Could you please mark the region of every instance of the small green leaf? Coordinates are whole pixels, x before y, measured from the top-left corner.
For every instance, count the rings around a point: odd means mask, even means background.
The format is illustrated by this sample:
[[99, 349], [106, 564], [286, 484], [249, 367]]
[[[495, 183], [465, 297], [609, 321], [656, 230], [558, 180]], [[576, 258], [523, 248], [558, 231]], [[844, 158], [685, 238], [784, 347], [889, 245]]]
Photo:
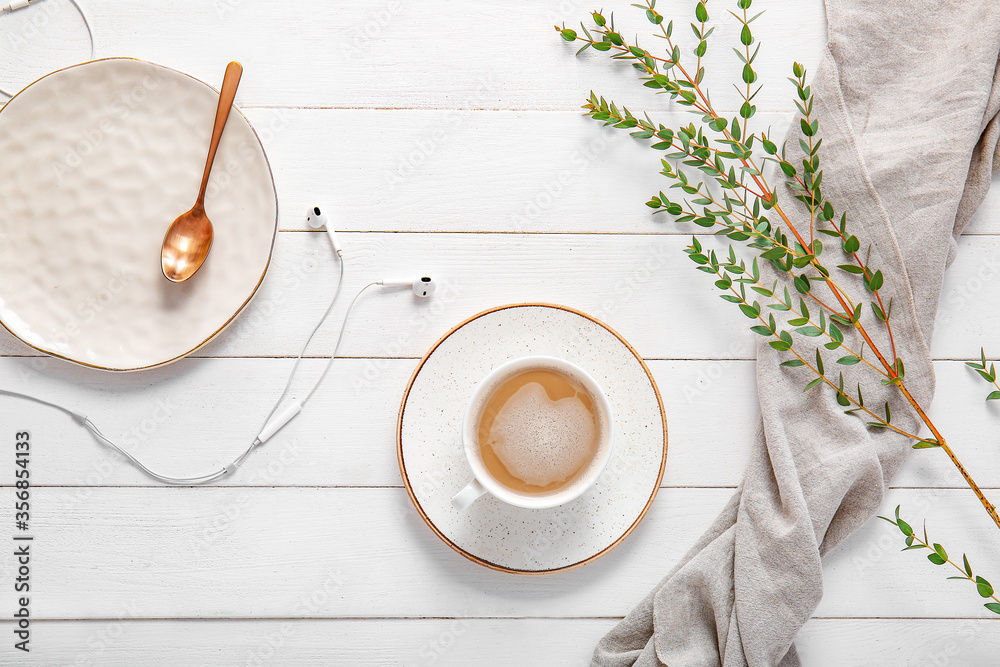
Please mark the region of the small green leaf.
[[1000, 399], [1000, 391], [993, 391], [987, 396], [987, 400], [996, 400]]
[[703, 23], [708, 21], [709, 16], [704, 2], [699, 2], [696, 7], [696, 17], [698, 21]]
[[984, 606], [989, 610], [997, 614], [1000, 614], [1000, 603], [986, 603]]
[[929, 561], [937, 565], [942, 565], [946, 563], [946, 560], [936, 553], [932, 553], [927, 556]]
[[854, 365], [860, 362], [860, 358], [855, 355], [847, 355], [837, 360], [837, 364], [848, 365]]
[[567, 41], [573, 41], [577, 38], [577, 33], [571, 29], [562, 29], [561, 34], [562, 38]]
[[940, 447], [940, 444], [935, 441], [927, 440], [921, 440], [912, 445], [912, 449], [920, 449], [933, 448]]
[[818, 327], [812, 326], [806, 326], [795, 329], [796, 332], [801, 334], [805, 336], [814, 337], [820, 336], [823, 332]]
[[799, 367], [804, 365], [804, 361], [797, 359], [791, 359], [793, 360], [785, 361], [778, 365], [788, 367]]
[[813, 388], [822, 382], [822, 378], [818, 377], [808, 383], [803, 390], [803, 393]]
[[965, 570], [967, 575], [971, 578], [973, 577], [973, 571], [969, 562], [967, 555], [963, 554], [963, 562]]
[[992, 596], [994, 591], [993, 587], [988, 581], [981, 577], [977, 576], [976, 579], [977, 589], [982, 598], [987, 598]]

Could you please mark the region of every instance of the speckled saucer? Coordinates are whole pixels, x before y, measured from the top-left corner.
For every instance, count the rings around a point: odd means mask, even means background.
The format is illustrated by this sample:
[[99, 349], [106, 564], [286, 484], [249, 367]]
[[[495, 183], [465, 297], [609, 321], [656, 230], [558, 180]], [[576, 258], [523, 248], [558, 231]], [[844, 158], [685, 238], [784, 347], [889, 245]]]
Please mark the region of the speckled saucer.
[[207, 192], [206, 209], [216, 236], [207, 262], [193, 278], [179, 286], [166, 281], [160, 270], [160, 248], [170, 222], [193, 205], [199, 189], [219, 98], [216, 90], [188, 75], [140, 60], [117, 58], [85, 63], [54, 72], [26, 87], [0, 110], [0, 324], [36, 350], [103, 370], [135, 370], [169, 363], [199, 348], [229, 324], [253, 296], [268, 267], [277, 227], [277, 202], [272, 176], [260, 141], [244, 115], [231, 113], [218, 153]]
[[[664, 470], [667, 451], [666, 419], [655, 380], [639, 356], [620, 335], [596, 319], [567, 307], [544, 304], [517, 304], [495, 308], [476, 315], [452, 330], [434, 345], [415, 370], [402, 401], [397, 430], [398, 457], [403, 481], [418, 512], [441, 539], [467, 558], [492, 569], [521, 574], [544, 574], [574, 568], [599, 558], [620, 543], [641, 521], [657, 492]], [[451, 505], [451, 499], [472, 477], [461, 439], [462, 416], [474, 386], [494, 368], [507, 360], [530, 355], [548, 355], [563, 358], [582, 367], [602, 386], [609, 397], [616, 420], [616, 442], [613, 457], [597, 484], [579, 499], [552, 509], [525, 509], [504, 504], [487, 494], [462, 513]]]

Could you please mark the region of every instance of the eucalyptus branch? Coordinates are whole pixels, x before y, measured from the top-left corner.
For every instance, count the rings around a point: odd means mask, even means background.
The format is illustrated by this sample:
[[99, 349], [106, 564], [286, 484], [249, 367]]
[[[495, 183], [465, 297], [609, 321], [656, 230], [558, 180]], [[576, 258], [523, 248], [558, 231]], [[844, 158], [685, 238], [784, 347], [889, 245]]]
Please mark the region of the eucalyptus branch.
[[[693, 76], [680, 49], [673, 41], [673, 21], [667, 21], [655, 8], [656, 0], [633, 5], [643, 11], [667, 45], [666, 55], [657, 55], [627, 39], [599, 12], [592, 13], [593, 27], [581, 24], [581, 31], [555, 26], [564, 40], [584, 42], [578, 53], [590, 49], [610, 53], [613, 59], [630, 61], [645, 86], [667, 95], [701, 122], [673, 129], [655, 122], [645, 113], [641, 118], [592, 92], [583, 107], [592, 118], [615, 128], [629, 130], [633, 138], [651, 140], [651, 148], [663, 152], [661, 174], [673, 182], [666, 191], [677, 190], [676, 196], [658, 192], [646, 204], [656, 213], [664, 212], [743, 244], [757, 255], [748, 268], [729, 244], [727, 260], [703, 249], [696, 237], [685, 251], [702, 271], [714, 275], [723, 298], [738, 305], [745, 316], [759, 321], [750, 329], [769, 338], [771, 347], [794, 356], [782, 366], [805, 367], [814, 374], [804, 390], [825, 384], [835, 390], [836, 399], [848, 414], [868, 415], [868, 427], [890, 429], [914, 440], [913, 448], [943, 450], [1000, 529], [1000, 516], [907, 386], [903, 359], [898, 356], [893, 330], [891, 296], [883, 300], [884, 272], [871, 264], [871, 244], [862, 253], [863, 241], [848, 230], [848, 217], [823, 196], [819, 124], [813, 113], [813, 99], [804, 68], [796, 62], [792, 68], [799, 117], [801, 157], [791, 158], [787, 146], [775, 144], [766, 132], [751, 132], [749, 122], [757, 110], [752, 101], [760, 90], [754, 65], [759, 49], [750, 24], [764, 12], [749, 16], [752, 0], [734, 0], [738, 11], [729, 12], [740, 24], [740, 48], [733, 49], [742, 64], [741, 82], [735, 86], [742, 100], [738, 112], [730, 119], [716, 111], [703, 85], [705, 73], [702, 63], [712, 31], [706, 0], [697, 1], [691, 28], [697, 38]], [[843, 365], [865, 364], [865, 370], [878, 373], [881, 384], [896, 389], [933, 436], [924, 439], [892, 425], [888, 401], [882, 415], [865, 406], [860, 382], [856, 398], [844, 390], [842, 373], [837, 382], [826, 375], [820, 347], [816, 347], [814, 364], [793, 345], [799, 339], [826, 338], [826, 349], [841, 347], [849, 354], [836, 360]], [[784, 188], [809, 214], [809, 233], [796, 228], [761, 167], [772, 161], [786, 178]], [[799, 306], [796, 310], [786, 283], [782, 294], [761, 282], [757, 257], [786, 279], [798, 294]], [[993, 365], [988, 366], [983, 352], [980, 364], [968, 364], [996, 387], [987, 400], [1000, 399], [1000, 388]], [[831, 262], [818, 235], [835, 238], [846, 263]], [[841, 275], [860, 280], [864, 296], [856, 302], [838, 281]], [[857, 354], [844, 347], [844, 331], [854, 330], [862, 341]], [[783, 322], [765, 311], [758, 297], [748, 298], [747, 287], [761, 296], [769, 310], [785, 313]], [[879, 346], [872, 332], [881, 329], [888, 341], [887, 350]], [[810, 316], [807, 300], [817, 305], [818, 317]], [[819, 285], [825, 286], [833, 300], [816, 293]], [[875, 360], [862, 358], [866, 347]], [[694, 178], [683, 167], [700, 172]]]
[[947, 579], [967, 580], [976, 585], [977, 591], [981, 598], [994, 600], [983, 605], [995, 614], [1000, 614], [1000, 602], [991, 583], [981, 576], [975, 575], [967, 556], [963, 553], [963, 565], [960, 566], [950, 559], [944, 547], [938, 543], [933, 543], [928, 539], [925, 521], [922, 539], [913, 531], [912, 527], [899, 516], [901, 506], [897, 506], [895, 510], [895, 520], [880, 516], [878, 518], [882, 519], [897, 527], [904, 534], [906, 546], [902, 551], [924, 549], [930, 549], [931, 553], [927, 557], [930, 562], [936, 565], [950, 565], [959, 572], [961, 576], [951, 576]]

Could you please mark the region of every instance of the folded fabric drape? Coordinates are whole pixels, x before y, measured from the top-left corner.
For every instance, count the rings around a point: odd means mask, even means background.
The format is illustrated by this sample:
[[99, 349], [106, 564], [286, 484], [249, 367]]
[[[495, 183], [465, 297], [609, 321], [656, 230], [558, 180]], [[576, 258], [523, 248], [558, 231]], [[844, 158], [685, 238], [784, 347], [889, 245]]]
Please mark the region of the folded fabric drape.
[[[945, 270], [956, 254], [956, 239], [986, 195], [992, 173], [1000, 168], [1000, 78], [1000, 6], [993, 0], [916, 3], [909, 0], [827, 0], [828, 46], [812, 84], [823, 147], [824, 195], [849, 217], [852, 232], [873, 245], [872, 262], [887, 278], [881, 294], [894, 296], [893, 329], [898, 355], [905, 360], [908, 388], [924, 406], [933, 398], [934, 380], [929, 347]], [[809, 376], [805, 370], [778, 367], [784, 357], [763, 342], [758, 345], [757, 379], [762, 419], [742, 485], [706, 533], [658, 585], [596, 648], [593, 666], [798, 666], [793, 639], [819, 603], [822, 593], [821, 557], [875, 515], [893, 475], [909, 452], [912, 442], [892, 432], [867, 430], [862, 420], [845, 415], [827, 391], [801, 391]], [[914, 433], [920, 423], [907, 404], [886, 393], [894, 409], [894, 423]], [[798, 122], [787, 136], [789, 149], [798, 145]], [[808, 229], [807, 216], [792, 220]], [[790, 196], [780, 197], [792, 209]]]

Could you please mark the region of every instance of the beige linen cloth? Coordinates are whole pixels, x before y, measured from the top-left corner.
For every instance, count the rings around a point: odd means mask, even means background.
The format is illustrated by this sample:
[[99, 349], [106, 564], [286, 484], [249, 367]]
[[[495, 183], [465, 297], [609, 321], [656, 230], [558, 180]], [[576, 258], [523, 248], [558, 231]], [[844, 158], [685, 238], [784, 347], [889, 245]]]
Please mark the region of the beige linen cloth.
[[[812, 84], [823, 143], [824, 194], [840, 211], [848, 210], [850, 228], [865, 243], [873, 242], [872, 264], [886, 275], [883, 297], [894, 296], [892, 321], [898, 353], [905, 361], [908, 386], [923, 406], [930, 403], [935, 388], [929, 348], [944, 272], [956, 253], [955, 239], [980, 204], [990, 184], [991, 172], [998, 170], [1000, 3], [995, 1], [827, 0], [829, 44]], [[868, 430], [860, 419], [842, 414], [828, 388], [802, 393], [811, 373], [777, 366], [785, 358], [762, 342], [758, 347], [757, 380], [763, 421], [741, 486], [714, 524], [664, 579], [596, 648], [593, 666], [787, 666], [800, 664], [792, 642], [822, 596], [821, 558], [877, 513], [890, 480], [910, 450], [911, 442], [891, 432]], [[893, 423], [909, 429], [918, 429], [918, 420], [906, 405], [896, 402]], [[789, 195], [779, 196], [789, 210], [799, 208]], [[795, 129], [789, 136], [789, 148], [798, 144]], [[865, 321], [878, 329], [866, 305]], [[874, 388], [865, 403], [878, 405]]]

